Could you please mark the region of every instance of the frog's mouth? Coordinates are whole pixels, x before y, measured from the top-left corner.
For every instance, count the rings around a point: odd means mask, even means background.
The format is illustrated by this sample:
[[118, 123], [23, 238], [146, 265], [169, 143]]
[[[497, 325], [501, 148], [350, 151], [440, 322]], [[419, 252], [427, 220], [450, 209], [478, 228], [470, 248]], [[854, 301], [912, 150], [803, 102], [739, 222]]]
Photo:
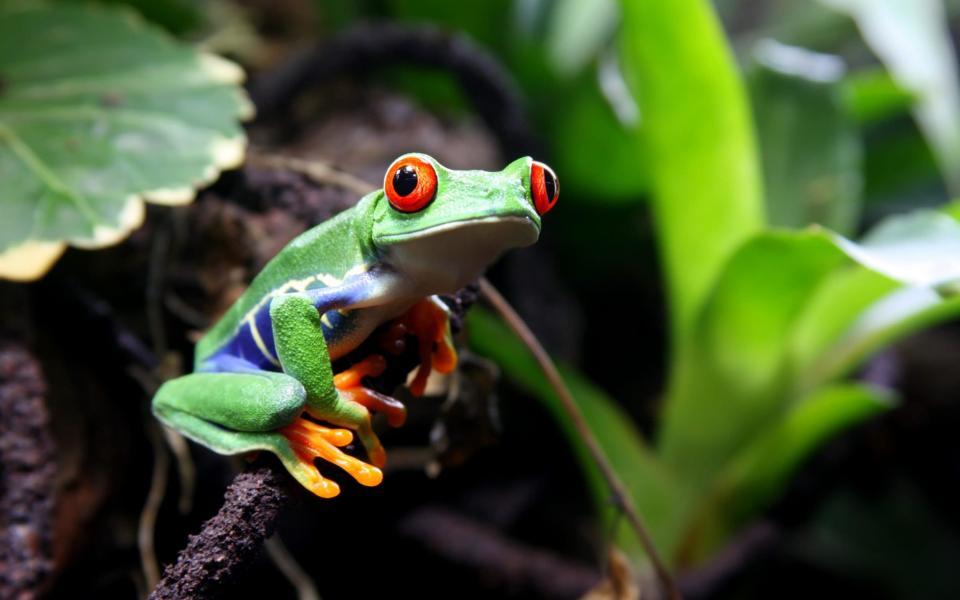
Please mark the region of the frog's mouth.
[[527, 216], [494, 216], [437, 225], [416, 231], [384, 236], [381, 243], [388, 249], [388, 260], [404, 272], [419, 278], [432, 288], [429, 293], [452, 293], [477, 279], [489, 265], [507, 250], [530, 245], [537, 241], [540, 229], [537, 223]]

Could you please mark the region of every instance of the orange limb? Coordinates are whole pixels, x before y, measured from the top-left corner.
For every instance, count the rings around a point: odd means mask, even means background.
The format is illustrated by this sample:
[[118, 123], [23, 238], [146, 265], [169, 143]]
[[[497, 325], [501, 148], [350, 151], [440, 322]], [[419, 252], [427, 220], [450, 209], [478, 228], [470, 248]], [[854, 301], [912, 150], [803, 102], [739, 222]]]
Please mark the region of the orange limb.
[[382, 374], [386, 368], [386, 359], [381, 355], [377, 354], [373, 354], [334, 376], [334, 384], [337, 389], [342, 390], [348, 389], [360, 386], [363, 378], [368, 376], [372, 377], [376, 377]]
[[342, 396], [346, 396], [350, 400], [354, 401], [373, 411], [384, 413], [387, 417], [388, 424], [392, 427], [399, 427], [404, 424], [406, 417], [406, 407], [399, 401], [391, 397], [361, 386], [340, 390]]
[[325, 427], [303, 418], [297, 418], [290, 424], [280, 429], [279, 433], [289, 440], [291, 448], [311, 481], [309, 488], [314, 494], [328, 499], [339, 494], [339, 486], [334, 482], [321, 476], [313, 461], [319, 458], [336, 465], [351, 475], [356, 481], [366, 486], [375, 486], [382, 482], [383, 475], [380, 469], [342, 452], [339, 448], [352, 442], [353, 436], [349, 430]]
[[388, 396], [362, 386], [362, 379], [369, 376], [376, 377], [382, 374], [386, 368], [386, 360], [382, 355], [373, 354], [334, 376], [334, 385], [340, 392], [341, 396], [358, 403], [371, 410], [385, 413], [390, 426], [399, 427], [406, 421], [406, 407], [400, 402]]
[[409, 389], [414, 396], [421, 396], [425, 391], [427, 380], [432, 370], [442, 373], [450, 373], [457, 365], [457, 354], [452, 342], [448, 313], [434, 300], [427, 298], [418, 302], [403, 315], [395, 320], [379, 340], [380, 344], [387, 352], [396, 353], [402, 352], [404, 348], [403, 338], [410, 334], [417, 338], [420, 364]]

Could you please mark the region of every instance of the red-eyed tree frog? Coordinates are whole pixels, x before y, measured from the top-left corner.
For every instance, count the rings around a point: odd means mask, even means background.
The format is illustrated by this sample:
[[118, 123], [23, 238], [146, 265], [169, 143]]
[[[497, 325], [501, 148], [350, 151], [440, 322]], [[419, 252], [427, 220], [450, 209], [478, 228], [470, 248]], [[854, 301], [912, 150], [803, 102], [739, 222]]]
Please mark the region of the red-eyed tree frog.
[[[474, 280], [506, 250], [535, 243], [539, 236], [542, 216], [555, 206], [560, 184], [550, 168], [525, 156], [498, 172], [449, 170], [424, 153], [400, 156], [387, 170], [382, 188], [362, 198], [356, 206], [296, 237], [265, 266], [241, 297], [196, 345], [194, 373], [165, 382], [153, 399], [153, 413], [167, 425], [222, 455], [262, 450], [273, 452], [300, 483], [321, 498], [338, 495], [340, 486], [320, 474], [313, 461], [318, 458], [336, 464], [365, 486], [379, 485], [386, 454], [371, 426], [371, 411], [385, 412], [391, 425], [403, 424], [405, 409], [400, 402], [362, 386], [362, 378], [383, 373], [391, 346], [410, 333], [418, 338], [421, 364], [410, 386], [415, 396], [422, 393], [431, 368], [444, 372], [454, 369], [457, 357], [451, 344], [448, 314], [436, 294], [452, 293]], [[374, 354], [335, 375], [330, 362], [356, 349], [377, 329], [384, 354]], [[371, 465], [340, 450], [352, 441], [355, 431], [366, 450]]]

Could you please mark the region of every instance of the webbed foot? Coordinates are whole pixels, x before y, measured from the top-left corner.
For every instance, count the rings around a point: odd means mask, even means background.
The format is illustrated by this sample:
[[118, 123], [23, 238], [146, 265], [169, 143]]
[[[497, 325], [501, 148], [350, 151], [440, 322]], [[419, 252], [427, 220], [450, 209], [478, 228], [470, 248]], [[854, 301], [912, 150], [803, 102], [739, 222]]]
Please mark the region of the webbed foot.
[[351, 475], [356, 481], [366, 486], [375, 486], [381, 483], [383, 475], [380, 469], [342, 452], [339, 448], [350, 443], [354, 437], [350, 431], [322, 426], [300, 416], [290, 424], [277, 431], [287, 439], [300, 464], [300, 472], [305, 474], [306, 481], [302, 481], [309, 490], [320, 497], [330, 498], [339, 494], [340, 488], [334, 481], [324, 478], [314, 464], [314, 460], [319, 458], [336, 465]]

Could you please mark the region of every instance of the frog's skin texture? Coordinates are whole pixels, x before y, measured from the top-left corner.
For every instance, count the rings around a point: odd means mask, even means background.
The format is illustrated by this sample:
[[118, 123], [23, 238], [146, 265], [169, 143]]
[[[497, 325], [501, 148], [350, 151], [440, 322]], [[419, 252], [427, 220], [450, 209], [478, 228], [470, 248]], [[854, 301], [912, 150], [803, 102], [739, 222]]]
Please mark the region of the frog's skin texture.
[[[381, 482], [385, 453], [371, 426], [370, 409], [386, 412], [392, 425], [403, 423], [404, 409], [398, 401], [363, 388], [361, 378], [382, 373], [386, 359], [376, 353], [335, 377], [330, 362], [358, 347], [378, 326], [391, 321], [386, 347], [409, 333], [418, 336], [423, 363], [411, 389], [420, 394], [431, 366], [444, 372], [454, 368], [456, 357], [450, 345], [448, 316], [435, 295], [454, 292], [474, 280], [506, 250], [531, 244], [540, 236], [541, 215], [555, 203], [559, 185], [549, 169], [525, 156], [498, 172], [448, 170], [426, 154], [408, 154], [397, 159], [386, 174], [384, 188], [365, 196], [356, 206], [294, 238], [257, 276], [246, 291], [196, 346], [194, 373], [169, 381], [159, 389], [153, 401], [154, 414], [167, 425], [222, 455], [264, 450], [275, 453], [294, 477], [319, 497], [337, 496], [339, 485], [321, 476], [313, 462], [318, 457], [340, 466], [365, 486]], [[343, 453], [339, 448], [351, 443], [355, 431], [373, 465]]]

